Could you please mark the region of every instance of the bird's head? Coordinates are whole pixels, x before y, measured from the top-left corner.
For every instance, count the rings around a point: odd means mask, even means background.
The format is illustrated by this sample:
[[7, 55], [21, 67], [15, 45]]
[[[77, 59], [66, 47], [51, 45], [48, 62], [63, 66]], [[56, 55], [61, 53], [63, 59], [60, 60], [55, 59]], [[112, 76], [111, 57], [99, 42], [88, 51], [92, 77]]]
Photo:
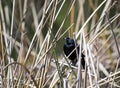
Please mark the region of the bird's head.
[[74, 40], [68, 37], [64, 39], [66, 40], [66, 42], [68, 45], [73, 44], [75, 44]]

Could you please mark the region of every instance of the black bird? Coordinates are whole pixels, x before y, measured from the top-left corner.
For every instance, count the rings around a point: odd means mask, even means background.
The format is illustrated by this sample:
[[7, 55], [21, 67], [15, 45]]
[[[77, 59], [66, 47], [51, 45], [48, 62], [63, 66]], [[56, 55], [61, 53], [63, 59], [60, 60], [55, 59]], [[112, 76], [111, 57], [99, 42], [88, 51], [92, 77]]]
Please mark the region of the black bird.
[[[78, 44], [75, 44], [75, 41], [73, 39], [68, 37], [66, 38], [66, 44], [65, 43], [63, 49], [66, 56], [70, 56], [67, 58], [71, 60], [73, 66], [74, 65], [75, 66], [78, 60], [77, 60], [77, 53], [79, 57], [79, 47]], [[81, 53], [81, 63], [83, 68], [85, 68], [85, 60], [84, 60], [85, 55], [83, 53]], [[77, 46], [77, 50], [74, 50], [76, 45]], [[71, 55], [69, 55], [70, 53], [73, 52]], [[76, 53], [76, 51], [78, 52]], [[74, 50], [74, 51], [73, 51]]]

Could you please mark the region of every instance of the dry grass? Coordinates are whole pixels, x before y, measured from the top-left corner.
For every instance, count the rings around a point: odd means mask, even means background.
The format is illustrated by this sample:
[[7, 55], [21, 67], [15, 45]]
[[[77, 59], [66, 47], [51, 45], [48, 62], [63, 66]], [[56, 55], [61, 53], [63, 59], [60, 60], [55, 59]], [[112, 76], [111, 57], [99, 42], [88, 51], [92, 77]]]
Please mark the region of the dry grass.
[[[120, 23], [119, 0], [101, 0], [101, 2], [98, 0], [95, 1], [91, 0], [71, 0], [71, 2], [66, 0], [35, 0], [37, 1], [31, 0], [9, 0], [11, 1], [4, 0], [0, 0], [0, 60], [0, 87], [3, 88], [76, 88], [120, 88], [120, 68], [119, 64], [120, 58]], [[80, 45], [81, 53], [82, 51], [85, 55], [86, 66], [84, 71], [80, 65], [81, 61], [80, 56], [79, 59], [77, 66], [71, 66], [70, 62], [67, 58], [63, 53], [62, 45], [64, 44], [64, 38], [68, 35], [75, 39]]]

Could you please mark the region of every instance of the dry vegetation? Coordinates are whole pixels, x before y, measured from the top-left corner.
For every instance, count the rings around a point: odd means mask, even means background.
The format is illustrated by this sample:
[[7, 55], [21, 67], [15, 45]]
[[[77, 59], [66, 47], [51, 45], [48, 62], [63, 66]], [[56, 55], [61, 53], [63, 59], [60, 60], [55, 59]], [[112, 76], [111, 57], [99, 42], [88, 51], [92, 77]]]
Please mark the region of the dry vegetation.
[[[76, 88], [120, 88], [120, 56], [120, 0], [0, 0], [0, 88]], [[86, 66], [85, 70], [81, 68], [80, 61], [80, 56], [78, 62], [77, 67], [71, 66], [70, 62], [64, 54], [63, 51], [64, 38], [68, 36], [73, 38], [79, 43], [82, 48], [81, 53], [82, 51], [85, 55]]]

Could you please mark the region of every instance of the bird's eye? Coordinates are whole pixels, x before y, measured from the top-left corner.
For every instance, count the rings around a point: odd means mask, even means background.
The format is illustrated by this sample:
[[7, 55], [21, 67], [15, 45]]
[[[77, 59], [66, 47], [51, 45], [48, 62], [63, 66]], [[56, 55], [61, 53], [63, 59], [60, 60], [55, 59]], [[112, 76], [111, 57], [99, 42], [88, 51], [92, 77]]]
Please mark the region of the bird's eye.
[[67, 37], [66, 39], [66, 43], [69, 44], [74, 44], [74, 40], [70, 38]]

